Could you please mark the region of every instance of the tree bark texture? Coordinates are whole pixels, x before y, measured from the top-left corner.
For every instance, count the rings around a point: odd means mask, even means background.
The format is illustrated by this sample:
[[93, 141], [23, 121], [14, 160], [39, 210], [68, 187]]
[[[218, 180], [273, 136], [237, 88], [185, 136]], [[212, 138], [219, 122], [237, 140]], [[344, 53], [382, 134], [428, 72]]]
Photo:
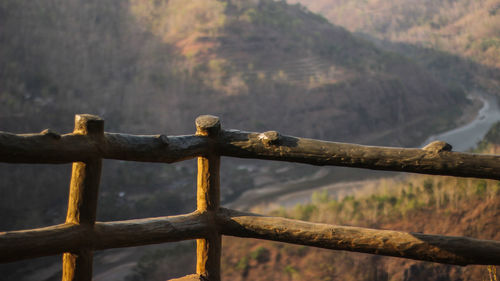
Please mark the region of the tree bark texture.
[[[500, 156], [457, 152], [452, 152], [449, 145], [439, 142], [432, 143], [423, 149], [369, 146], [332, 142], [287, 136], [274, 132], [255, 133], [232, 130], [221, 131], [216, 141], [218, 150], [222, 156], [262, 159], [303, 163], [315, 165], [326, 165], [352, 167], [382, 170], [465, 177], [486, 178], [500, 180]], [[0, 132], [0, 162], [15, 163], [65, 163], [83, 161], [97, 157], [111, 159], [131, 161], [172, 163], [204, 155], [214, 148], [212, 144], [213, 140], [202, 135], [174, 136], [167, 137], [163, 135], [144, 136], [110, 133], [105, 133], [102, 141], [97, 141], [85, 135], [75, 134], [59, 135], [53, 132], [19, 135], [4, 132]]]
[[196, 212], [184, 215], [153, 218], [110, 222], [96, 222], [93, 228], [87, 225], [69, 224], [64, 224], [29, 230], [0, 232], [0, 262], [10, 262], [25, 259], [60, 254], [64, 252], [77, 252], [82, 248], [88, 248], [98, 250], [145, 245], [194, 239], [207, 236], [207, 229], [212, 226], [208, 223], [207, 214]]
[[[270, 240], [337, 250], [342, 250], [390, 256], [459, 265], [479, 264], [500, 265], [500, 242], [455, 236], [434, 235], [387, 230], [380, 230], [357, 227], [341, 226], [306, 222], [276, 217], [270, 217], [224, 209], [220, 209], [216, 216], [221, 234], [226, 235]], [[194, 239], [206, 237], [214, 226], [207, 213], [194, 212], [189, 214], [176, 216], [111, 222], [97, 222], [93, 229], [82, 225], [65, 224], [31, 230], [0, 232], [0, 262], [10, 262], [25, 259], [58, 254], [68, 251], [77, 251], [81, 248], [90, 248], [98, 250], [145, 245]]]
[[62, 135], [41, 133], [37, 134], [15, 134], [0, 132], [0, 162], [15, 163], [50, 163], [54, 164], [84, 161], [98, 157], [108, 159], [147, 162], [159, 162], [170, 163], [195, 158], [208, 150], [208, 143], [207, 138], [198, 136], [170, 136], [158, 135], [146, 136], [111, 133], [105, 133], [103, 139], [96, 140], [88, 136], [74, 133]]
[[336, 250], [342, 250], [405, 258], [417, 260], [459, 265], [479, 264], [488, 265], [500, 265], [500, 241], [482, 240], [464, 237], [435, 235], [387, 230], [380, 230], [358, 227], [340, 226], [307, 222], [277, 217], [269, 217], [225, 209], [221, 209], [218, 215], [218, 221], [222, 234], [240, 237], [264, 239]]
[[[89, 159], [84, 162], [77, 162], [73, 163], [66, 223], [81, 225], [92, 228], [95, 224], [98, 195], [98, 190], [101, 176], [102, 160], [98, 157]], [[92, 280], [93, 249], [89, 247], [83, 247], [75, 251], [63, 253], [63, 281], [88, 281]], [[73, 133], [88, 136], [97, 142], [100, 142], [104, 135], [104, 121], [97, 116], [89, 115], [75, 115], [75, 128]]]
[[466, 177], [486, 178], [500, 180], [500, 156], [479, 154], [451, 152], [451, 145], [438, 141], [434, 142], [422, 149], [412, 148], [396, 148], [371, 146], [323, 141], [318, 140], [285, 136], [273, 131], [261, 133], [246, 132], [231, 130], [225, 130], [218, 141], [221, 155], [226, 156], [296, 162], [322, 166], [327, 165], [363, 168], [378, 170], [383, 170]]
[[[218, 210], [220, 205], [220, 157], [213, 146], [206, 154], [198, 158], [197, 195], [197, 211], [201, 213], [207, 213], [211, 225], [208, 234], [205, 238], [197, 240], [197, 260], [196, 273], [211, 281], [220, 281], [221, 237], [215, 219], [215, 214]], [[220, 123], [218, 118], [213, 116], [205, 115], [197, 118], [196, 121], [197, 135], [202, 136], [206, 136], [214, 140], [218, 137], [220, 130]]]

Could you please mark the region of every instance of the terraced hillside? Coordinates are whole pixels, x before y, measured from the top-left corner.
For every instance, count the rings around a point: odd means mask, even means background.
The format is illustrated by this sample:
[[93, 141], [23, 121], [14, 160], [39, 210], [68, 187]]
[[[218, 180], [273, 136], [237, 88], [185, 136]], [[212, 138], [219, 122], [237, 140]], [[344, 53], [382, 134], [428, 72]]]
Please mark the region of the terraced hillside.
[[[351, 31], [370, 35], [380, 40], [415, 45], [421, 48], [430, 49], [456, 55], [486, 67], [486, 69], [480, 69], [466, 62], [447, 71], [460, 73], [464, 70], [456, 68], [468, 68], [473, 76], [480, 76], [472, 83], [498, 91], [500, 86], [498, 82], [500, 75], [500, 35], [498, 26], [500, 26], [500, 1], [496, 0], [420, 1], [398, 0], [383, 1], [307, 0], [292, 0], [291, 3], [301, 3], [313, 11], [320, 13], [333, 23], [342, 26]], [[445, 55], [422, 50], [418, 56], [413, 56], [414, 59], [435, 60], [427, 64], [431, 67], [436, 67], [436, 64], [457, 64], [452, 60], [447, 60]], [[399, 47], [399, 51], [406, 54], [413, 55], [411, 49]], [[470, 77], [460, 77], [461, 81]]]
[[[103, 115], [111, 127], [142, 132], [154, 128], [164, 131], [186, 133], [196, 115], [209, 113], [221, 116], [228, 126], [256, 130], [279, 128], [285, 133], [340, 140], [351, 140], [369, 143], [404, 144], [418, 143], [425, 133], [452, 124], [442, 121], [457, 115], [466, 102], [460, 90], [451, 90], [409, 60], [390, 52], [382, 51], [366, 41], [353, 37], [349, 32], [300, 6], [267, 0], [257, 1], [242, 0], [222, 1], [112, 1], [107, 3], [51, 0], [46, 2], [16, 1], [8, 0], [0, 6], [2, 29], [0, 37], [3, 46], [0, 83], [4, 86], [0, 105], [4, 112], [1, 116], [5, 131], [10, 128], [20, 129], [15, 121], [32, 119], [34, 123], [55, 124], [55, 129], [62, 128], [61, 115], [69, 117], [75, 112], [89, 112]], [[383, 137], [366, 136], [386, 131]], [[30, 125], [38, 130], [42, 125]]]
[[[463, 94], [460, 90], [451, 90], [404, 57], [378, 49], [371, 43], [354, 37], [345, 29], [332, 25], [322, 17], [310, 12], [299, 5], [290, 6], [283, 2], [267, 1], [213, 1], [204, 1], [204, 6], [183, 4], [179, 1], [162, 2], [158, 5], [148, 1], [135, 1], [131, 9], [146, 30], [150, 30], [165, 42], [174, 42], [178, 53], [183, 59], [175, 66], [191, 74], [204, 86], [216, 93], [215, 101], [223, 101], [225, 107], [221, 110], [215, 102], [210, 107], [225, 119], [247, 128], [261, 130], [277, 126], [290, 133], [299, 132], [305, 136], [346, 140], [353, 137], [359, 141], [373, 143], [387, 141], [397, 144], [407, 143], [417, 138], [425, 123], [440, 123], [427, 120], [429, 115], [452, 117], [464, 103]], [[190, 25], [176, 18], [183, 15], [189, 18]], [[325, 122], [332, 124], [321, 130], [317, 124]], [[259, 116], [267, 116], [262, 121]], [[175, 14], [172, 19], [167, 16]]]

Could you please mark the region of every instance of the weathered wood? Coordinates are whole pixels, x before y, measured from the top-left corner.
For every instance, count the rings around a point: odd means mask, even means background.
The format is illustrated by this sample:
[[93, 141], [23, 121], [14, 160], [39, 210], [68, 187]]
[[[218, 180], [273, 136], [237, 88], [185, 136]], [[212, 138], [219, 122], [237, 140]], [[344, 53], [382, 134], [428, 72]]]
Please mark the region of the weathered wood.
[[193, 275], [189, 275], [182, 277], [168, 280], [171, 281], [207, 281], [209, 280], [205, 278], [201, 275], [195, 274], [191, 274]]
[[[257, 238], [330, 249], [351, 251], [399, 257], [458, 265], [477, 264], [500, 265], [500, 242], [462, 237], [434, 235], [331, 225], [305, 222], [288, 219], [262, 216], [223, 209], [217, 215], [222, 234], [241, 237]], [[213, 226], [206, 213], [193, 212], [189, 214], [176, 216], [111, 222], [96, 222], [94, 229], [80, 225], [65, 224], [31, 230], [0, 232], [0, 262], [8, 262], [42, 256], [55, 255], [67, 251], [75, 251], [80, 248], [106, 249], [194, 239], [207, 236], [209, 228]]]
[[148, 162], [161, 162], [170, 163], [193, 158], [203, 154], [208, 148], [207, 138], [192, 135], [184, 136], [175, 136], [155, 135], [151, 136], [105, 133], [103, 140], [97, 140], [82, 134], [67, 134], [56, 137], [48, 131], [37, 134], [13, 134], [0, 131], [0, 162], [15, 163], [66, 163], [82, 161], [98, 157], [109, 159]]
[[[92, 271], [92, 250], [125, 247], [192, 239], [197, 239], [197, 274], [185, 278], [220, 280], [221, 234], [272, 240], [331, 249], [368, 253], [459, 265], [476, 264], [500, 265], [500, 242], [462, 237], [443, 236], [321, 224], [249, 214], [220, 208], [220, 188], [219, 177], [220, 155], [305, 163], [316, 165], [330, 165], [467, 177], [487, 178], [500, 180], [500, 156], [451, 152], [451, 146], [443, 142], [434, 142], [421, 149], [411, 149], [365, 146], [284, 136], [275, 131], [256, 133], [236, 131], [221, 131], [219, 118], [212, 116], [200, 116], [196, 121], [197, 135], [168, 137], [164, 135], [144, 136], [104, 133], [102, 119], [89, 115], [78, 115], [75, 124], [75, 131], [71, 134], [63, 135], [48, 129], [38, 134], [18, 135], [0, 132], [0, 162], [17, 163], [74, 163], [67, 219], [67, 224], [32, 230], [6, 232], [0, 233], [0, 263], [66, 252], [63, 265], [63, 280], [90, 280]], [[95, 223], [95, 211], [102, 158], [136, 161], [169, 163], [188, 159], [198, 156], [198, 210], [194, 213], [180, 216], [101, 223]]]
[[75, 251], [82, 246], [88, 244], [89, 234], [88, 228], [73, 224], [62, 224], [59, 225], [35, 229], [3, 232], [0, 232], [0, 262], [10, 262], [25, 259], [60, 254], [69, 251]]
[[206, 214], [196, 212], [192, 213], [183, 215], [110, 222], [96, 222], [93, 228], [85, 225], [69, 224], [64, 224], [30, 230], [0, 232], [0, 262], [5, 263], [25, 259], [60, 254], [64, 252], [76, 252], [82, 248], [87, 248], [99, 250], [114, 248], [137, 246], [194, 239], [206, 236], [209, 225]]
[[163, 217], [99, 223], [95, 224], [95, 239], [93, 243], [95, 249], [102, 249], [126, 247], [177, 241], [194, 239], [206, 236], [209, 228], [211, 227], [207, 214], [196, 211], [189, 214]]
[[[89, 227], [93, 227], [96, 217], [96, 212], [98, 196], [98, 190], [100, 181], [102, 164], [101, 158], [88, 159], [84, 162], [77, 162], [73, 163], [66, 221], [67, 224], [80, 224]], [[81, 248], [76, 251], [63, 253], [63, 281], [90, 281], [92, 277], [93, 252], [91, 248]], [[96, 142], [101, 142], [104, 137], [104, 121], [96, 116], [84, 114], [75, 116], [75, 125], [74, 134], [79, 134], [88, 136]]]
[[92, 280], [93, 266], [93, 251], [85, 248], [81, 248], [71, 253], [63, 253], [62, 276], [62, 281], [77, 280], [84, 280], [88, 281]]
[[[201, 213], [207, 213], [209, 219], [212, 226], [209, 231], [207, 237], [203, 239], [197, 239], [197, 264], [196, 273], [212, 281], [216, 281], [220, 280], [221, 237], [216, 226], [215, 213], [219, 208], [220, 204], [220, 178], [219, 174], [220, 164], [220, 158], [214, 146], [207, 153], [198, 159], [197, 196], [197, 210]], [[196, 121], [197, 135], [206, 136], [214, 140], [218, 137], [221, 126], [218, 118], [213, 116], [205, 115], [197, 118]]]
[[[223, 132], [218, 139], [218, 147], [221, 155], [234, 157], [263, 159], [305, 163], [315, 165], [330, 165], [373, 169], [466, 177], [486, 178], [500, 180], [500, 156], [454, 152], [448, 151], [449, 147], [435, 150], [433, 144], [426, 149], [378, 147], [316, 140], [280, 135], [276, 132], [252, 133], [232, 130]], [[87, 136], [71, 134], [62, 135], [59, 139], [47, 134], [18, 135], [0, 132], [0, 162], [17, 163], [65, 163], [81, 161], [96, 157], [111, 159], [134, 161], [171, 163], [196, 157], [207, 153], [210, 148], [210, 140], [203, 136], [138, 136], [122, 134], [105, 133], [104, 142], [96, 142]]]
[[208, 138], [194, 135], [178, 136], [168, 136], [163, 135], [143, 136], [139, 136], [123, 134], [106, 133], [106, 144], [103, 151], [103, 158], [110, 159], [115, 159], [131, 161], [171, 163], [194, 158], [205, 153], [209, 148], [209, 143]]
[[306, 222], [284, 218], [263, 216], [231, 210], [222, 209], [218, 214], [218, 220], [222, 234], [240, 237], [256, 238], [336, 250], [342, 250], [405, 258], [442, 263], [460, 265], [478, 264], [489, 265], [500, 265], [500, 241], [482, 240], [464, 237], [435, 235], [397, 231], [371, 229], [358, 227], [340, 226]]
[[96, 159], [92, 160], [88, 160], [85, 162], [77, 162], [73, 163], [69, 197], [68, 208], [66, 223], [73, 223], [78, 224], [82, 223], [92, 225], [94, 224], [96, 218], [96, 214], [98, 191], [101, 173], [101, 165], [102, 167], [101, 159]]
[[232, 130], [225, 130], [219, 135], [219, 148], [221, 155], [234, 157], [263, 159], [304, 163], [315, 165], [329, 165], [396, 171], [452, 176], [486, 178], [500, 180], [500, 156], [466, 153], [450, 152], [451, 146], [437, 142], [433, 145], [427, 146], [427, 149], [381, 147], [331, 142], [281, 135], [276, 132], [255, 133]]

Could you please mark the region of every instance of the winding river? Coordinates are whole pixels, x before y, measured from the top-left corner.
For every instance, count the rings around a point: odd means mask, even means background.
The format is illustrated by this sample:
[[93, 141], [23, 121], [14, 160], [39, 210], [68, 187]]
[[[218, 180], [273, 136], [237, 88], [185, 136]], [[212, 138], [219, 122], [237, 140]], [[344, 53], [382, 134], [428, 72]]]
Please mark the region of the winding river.
[[[326, 190], [332, 196], [338, 198], [360, 192], [368, 192], [373, 189], [374, 181], [370, 180], [373, 176], [367, 177], [359, 174], [361, 180], [349, 181], [350, 180], [319, 184], [314, 182], [320, 177], [324, 177], [324, 173], [331, 173], [332, 171], [322, 167], [317, 173], [309, 178], [302, 178], [299, 182], [289, 182], [274, 184], [254, 190], [249, 190], [245, 192], [243, 196], [227, 205], [228, 207], [239, 208], [246, 210], [261, 203], [268, 202], [261, 208], [268, 209], [272, 209], [278, 206], [291, 207], [299, 203], [305, 203], [311, 201], [311, 195], [316, 191]], [[423, 147], [432, 141], [437, 140], [445, 141], [453, 146], [453, 151], [464, 152], [475, 147], [480, 140], [482, 140], [492, 125], [496, 122], [500, 121], [500, 107], [498, 101], [498, 97], [482, 93], [473, 93], [470, 98], [479, 99], [483, 105], [473, 120], [467, 124], [429, 137], [422, 145]]]
[[444, 141], [452, 145], [454, 151], [463, 152], [475, 147], [478, 142], [482, 140], [490, 128], [495, 122], [500, 121], [500, 110], [497, 97], [492, 95], [482, 94], [484, 93], [473, 95], [482, 101], [483, 105], [476, 117], [473, 121], [463, 126], [429, 137], [422, 145], [423, 146], [434, 140], [439, 140]]

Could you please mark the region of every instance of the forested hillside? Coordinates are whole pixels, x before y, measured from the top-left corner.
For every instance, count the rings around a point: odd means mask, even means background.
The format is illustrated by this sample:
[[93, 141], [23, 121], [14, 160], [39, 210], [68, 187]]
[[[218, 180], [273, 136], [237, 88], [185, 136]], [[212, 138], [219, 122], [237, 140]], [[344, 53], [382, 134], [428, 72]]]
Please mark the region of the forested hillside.
[[[351, 31], [373, 36], [379, 40], [385, 40], [384, 45], [390, 49], [400, 52], [411, 57], [417, 61], [423, 60], [428, 67], [456, 73], [462, 75], [454, 77], [474, 87], [482, 86], [498, 92], [500, 88], [500, 28], [500, 1], [496, 0], [420, 1], [402, 0], [379, 1], [311, 0], [291, 0], [292, 3], [301, 3], [313, 11], [322, 14], [331, 22], [344, 27]], [[469, 74], [463, 74], [464, 69], [468, 70]], [[393, 43], [400, 43], [396, 47]]]
[[106, 1], [2, 1], [0, 8], [2, 30], [0, 34], [0, 49], [2, 129], [14, 131], [38, 130], [50, 125], [58, 129], [70, 129], [72, 115], [76, 112], [96, 113], [106, 119], [108, 128], [137, 132], [156, 131], [178, 133], [192, 132], [192, 121], [197, 114], [208, 113], [219, 115], [227, 126], [255, 130], [278, 128], [286, 133], [314, 137], [375, 143], [409, 144], [423, 135], [417, 125], [429, 123], [429, 118], [451, 117], [457, 114], [466, 101], [459, 89], [449, 89], [403, 56], [381, 50], [366, 41], [353, 37], [350, 33], [301, 7], [273, 1]]
[[[329, 197], [327, 193], [314, 194], [312, 203], [298, 206], [289, 210], [283, 209], [275, 211], [273, 215], [324, 223], [437, 234], [465, 236], [483, 239], [499, 240], [498, 223], [500, 216], [500, 184], [496, 181], [461, 179], [446, 177], [411, 176], [401, 180], [383, 180], [377, 183], [379, 191], [369, 195], [355, 197], [349, 196], [338, 199]], [[226, 237], [223, 244], [223, 272], [225, 280], [364, 280], [491, 280], [487, 266], [453, 266], [372, 255], [326, 250], [281, 243]]]

